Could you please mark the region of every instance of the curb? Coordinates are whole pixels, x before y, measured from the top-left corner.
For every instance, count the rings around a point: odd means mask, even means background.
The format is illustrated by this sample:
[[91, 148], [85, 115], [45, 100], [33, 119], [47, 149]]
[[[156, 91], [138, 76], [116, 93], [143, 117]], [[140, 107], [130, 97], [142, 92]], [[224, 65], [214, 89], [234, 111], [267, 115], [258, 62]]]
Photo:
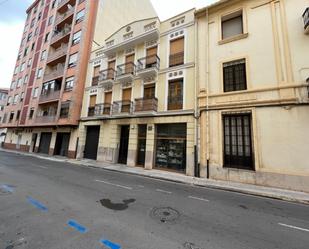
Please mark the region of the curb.
[[[239, 188], [231, 186], [221, 186], [213, 184], [206, 184], [208, 183], [203, 184], [194, 182], [197, 178], [189, 177], [193, 182], [173, 179], [171, 178], [145, 174], [138, 172], [122, 171], [118, 169], [108, 168], [103, 166], [103, 167], [92, 164], [74, 159], [68, 159], [54, 158], [46, 156], [37, 155], [23, 152], [15, 151], [8, 150], [0, 148], [0, 151], [21, 155], [47, 160], [55, 162], [63, 162], [68, 163], [82, 167], [85, 167], [98, 169], [120, 173], [137, 176], [150, 178], [168, 182], [173, 182], [175, 183], [204, 188], [213, 189], [249, 195], [279, 200], [298, 203], [302, 204], [309, 205], [309, 200], [305, 199], [295, 198], [289, 196], [277, 194], [273, 194], [260, 191], [254, 191], [252, 190]], [[281, 190], [286, 191], [284, 189]], [[287, 191], [291, 190], [286, 190]]]

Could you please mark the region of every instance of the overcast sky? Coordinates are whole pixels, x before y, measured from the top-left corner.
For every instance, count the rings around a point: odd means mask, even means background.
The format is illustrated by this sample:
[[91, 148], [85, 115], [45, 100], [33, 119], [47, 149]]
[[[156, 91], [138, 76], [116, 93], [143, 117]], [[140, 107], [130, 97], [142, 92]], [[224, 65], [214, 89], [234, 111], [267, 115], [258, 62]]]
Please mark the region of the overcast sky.
[[[0, 87], [9, 87], [10, 85], [15, 63], [22, 34], [25, 18], [25, 11], [27, 8], [34, 0], [0, 0], [0, 32], [1, 36], [0, 43]], [[161, 20], [164, 20], [177, 14], [195, 7], [200, 8], [216, 1], [217, 0], [151, 0]]]

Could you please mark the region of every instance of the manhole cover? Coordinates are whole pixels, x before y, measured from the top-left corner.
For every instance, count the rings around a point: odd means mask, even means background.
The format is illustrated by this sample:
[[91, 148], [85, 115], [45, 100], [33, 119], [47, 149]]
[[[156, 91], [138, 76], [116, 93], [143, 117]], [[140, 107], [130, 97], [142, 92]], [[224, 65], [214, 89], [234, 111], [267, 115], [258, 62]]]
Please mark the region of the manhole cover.
[[151, 217], [156, 220], [160, 221], [162, 223], [173, 223], [179, 219], [180, 215], [180, 213], [176, 210], [170, 207], [160, 207], [158, 208], [154, 208], [151, 212]]

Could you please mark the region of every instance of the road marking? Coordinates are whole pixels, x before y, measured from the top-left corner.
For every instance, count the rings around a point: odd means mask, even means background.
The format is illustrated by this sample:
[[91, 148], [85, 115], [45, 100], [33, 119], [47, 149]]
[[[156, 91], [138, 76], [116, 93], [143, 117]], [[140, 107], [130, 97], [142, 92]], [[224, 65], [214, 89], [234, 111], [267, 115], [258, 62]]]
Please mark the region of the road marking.
[[114, 186], [122, 188], [129, 190], [132, 190], [134, 188], [126, 186], [112, 183], [100, 180], [96, 180], [94, 181], [99, 182]]
[[278, 225], [294, 229], [302, 231], [309, 232], [309, 229], [307, 229], [299, 227], [286, 224], [282, 223], [278, 223]]
[[156, 189], [157, 192], [160, 192], [168, 194], [172, 194], [172, 192], [167, 191], [159, 189]]
[[121, 249], [121, 246], [114, 243], [108, 240], [102, 239], [100, 242], [104, 245], [110, 248], [111, 249]]
[[43, 166], [35, 165], [35, 167], [43, 168], [44, 169], [48, 169], [48, 167]]
[[88, 229], [80, 224], [74, 220], [69, 220], [67, 223], [67, 225], [73, 228], [79, 232], [81, 233], [85, 233], [89, 230]]
[[192, 196], [188, 196], [188, 198], [202, 201], [209, 202], [209, 200], [203, 198]]
[[49, 211], [47, 210], [49, 209], [38, 201], [30, 197], [27, 197], [28, 202], [37, 208], [45, 212]]
[[13, 193], [14, 191], [15, 190], [11, 187], [7, 185], [2, 185], [1, 188], [6, 191], [10, 193]]

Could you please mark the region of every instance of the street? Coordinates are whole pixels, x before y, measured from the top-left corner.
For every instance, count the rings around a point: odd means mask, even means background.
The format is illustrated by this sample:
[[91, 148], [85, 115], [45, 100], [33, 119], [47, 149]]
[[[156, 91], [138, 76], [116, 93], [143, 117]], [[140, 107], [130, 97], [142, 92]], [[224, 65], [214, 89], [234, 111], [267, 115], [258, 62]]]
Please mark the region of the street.
[[95, 249], [99, 248], [116, 249], [260, 249], [284, 248], [291, 249], [309, 249], [309, 207], [301, 204], [213, 189], [195, 187], [143, 177], [65, 163], [46, 160], [0, 151], [0, 249]]

